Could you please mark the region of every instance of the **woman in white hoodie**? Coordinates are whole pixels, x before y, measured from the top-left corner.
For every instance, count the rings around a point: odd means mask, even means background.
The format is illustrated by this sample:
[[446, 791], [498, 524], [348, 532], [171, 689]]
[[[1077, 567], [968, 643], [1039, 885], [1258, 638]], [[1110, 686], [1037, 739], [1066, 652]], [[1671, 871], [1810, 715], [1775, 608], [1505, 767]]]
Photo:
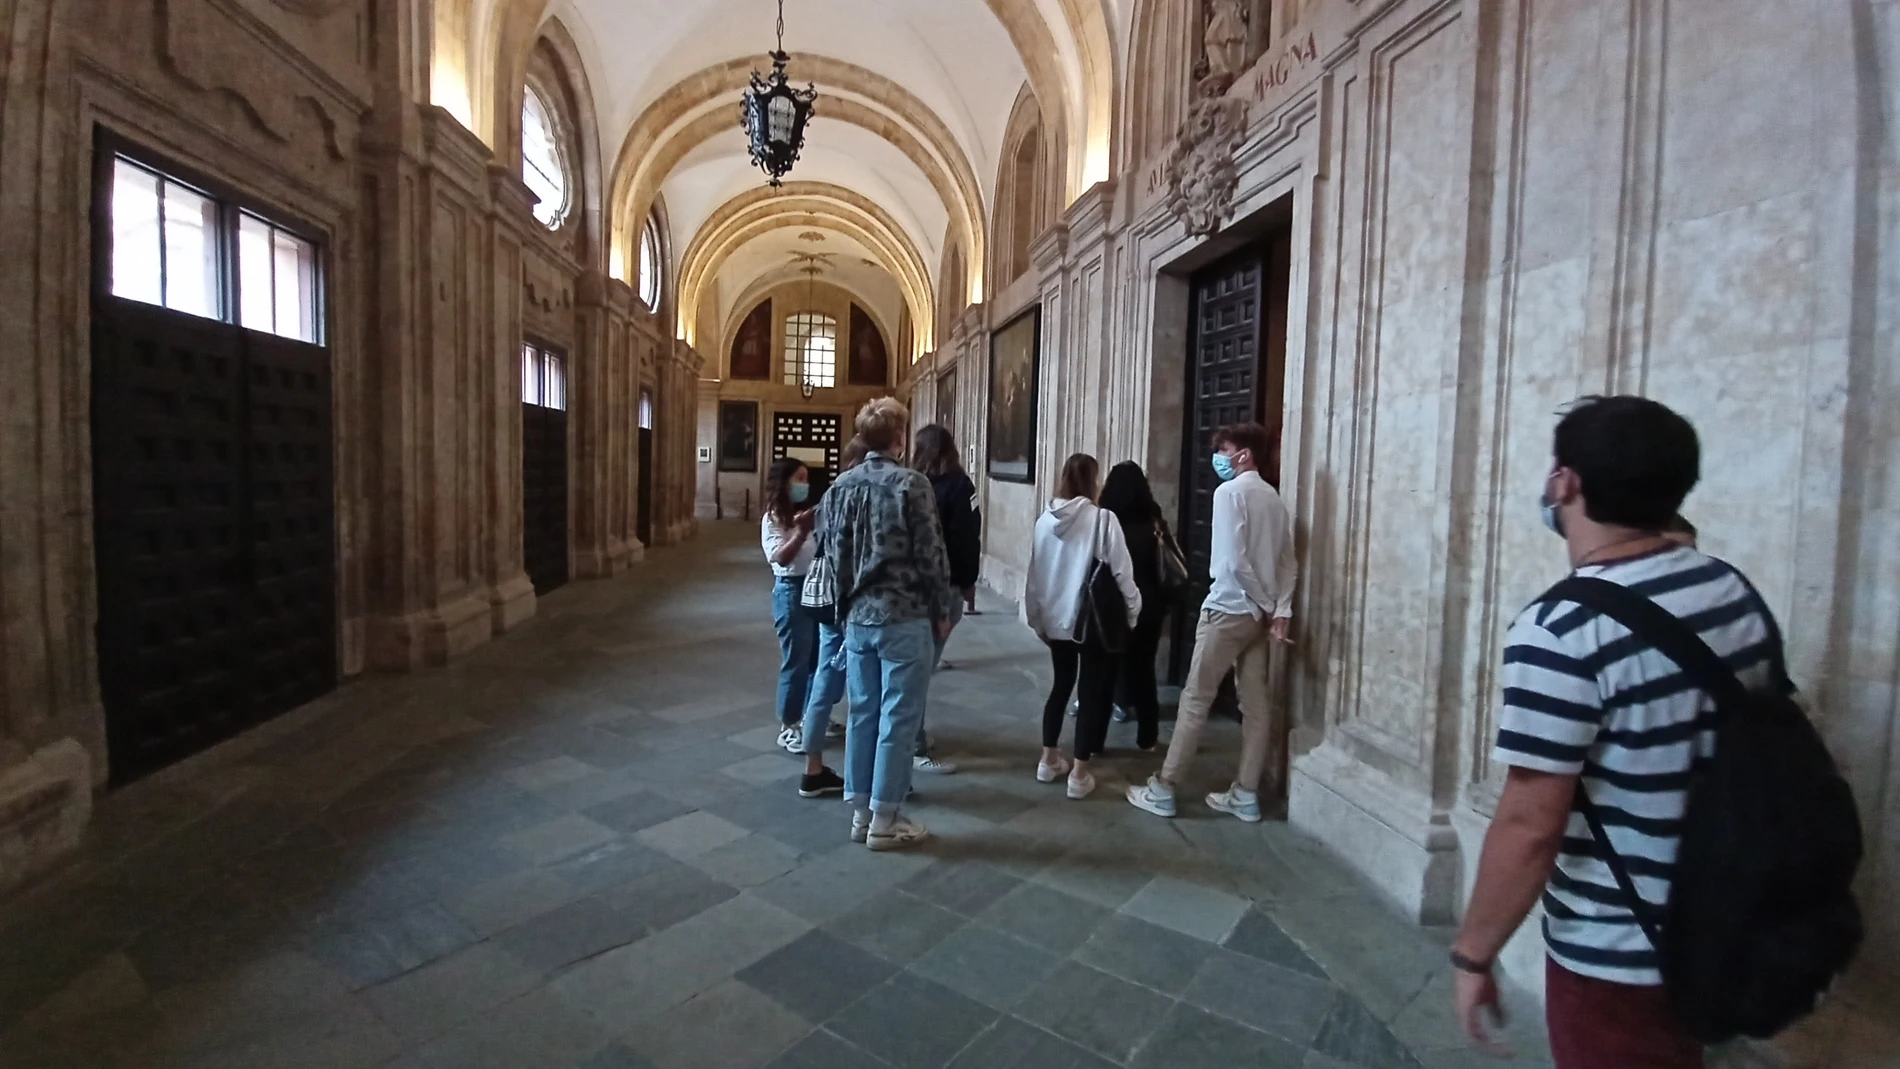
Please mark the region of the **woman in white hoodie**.
[[[1096, 560], [1107, 563], [1121, 592], [1131, 630], [1141, 612], [1141, 597], [1120, 523], [1094, 505], [1100, 465], [1090, 454], [1074, 454], [1065, 463], [1057, 487], [1057, 495], [1036, 523], [1023, 603], [1025, 621], [1050, 648], [1055, 678], [1044, 709], [1042, 751], [1036, 774], [1039, 781], [1050, 784], [1066, 774], [1068, 798], [1084, 799], [1096, 786], [1088, 764], [1104, 747], [1119, 664], [1118, 655], [1104, 648], [1093, 634], [1076, 641], [1084, 589]], [[1079, 688], [1073, 763], [1062, 755], [1058, 745], [1070, 692]]]

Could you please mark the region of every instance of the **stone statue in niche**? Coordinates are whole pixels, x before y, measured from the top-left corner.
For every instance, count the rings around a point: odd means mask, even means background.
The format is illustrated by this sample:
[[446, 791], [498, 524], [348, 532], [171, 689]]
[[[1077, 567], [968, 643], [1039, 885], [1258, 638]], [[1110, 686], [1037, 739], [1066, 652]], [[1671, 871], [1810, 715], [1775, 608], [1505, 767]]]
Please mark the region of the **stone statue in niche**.
[[1217, 232], [1231, 214], [1238, 175], [1234, 155], [1246, 137], [1248, 104], [1244, 99], [1229, 98], [1223, 94], [1230, 80], [1210, 75], [1197, 82], [1197, 96], [1181, 126], [1165, 164], [1171, 210], [1185, 222], [1189, 235], [1204, 236]]
[[1249, 16], [1244, 0], [1208, 0], [1203, 41], [1207, 79], [1219, 81], [1223, 90], [1246, 68], [1249, 33]]

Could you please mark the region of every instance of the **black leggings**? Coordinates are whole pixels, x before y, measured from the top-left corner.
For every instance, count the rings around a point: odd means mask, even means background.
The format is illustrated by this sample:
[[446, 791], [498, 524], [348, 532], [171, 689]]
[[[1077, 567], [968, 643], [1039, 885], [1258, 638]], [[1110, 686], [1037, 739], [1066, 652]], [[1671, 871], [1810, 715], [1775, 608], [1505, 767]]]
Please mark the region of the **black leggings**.
[[1159, 708], [1157, 688], [1156, 658], [1162, 631], [1168, 612], [1157, 591], [1153, 596], [1159, 604], [1145, 606], [1119, 660], [1119, 677], [1116, 692], [1117, 702], [1134, 715], [1137, 721], [1137, 746], [1144, 748], [1153, 747], [1158, 742]]
[[1043, 746], [1058, 746], [1070, 694], [1079, 688], [1077, 724], [1074, 747], [1075, 759], [1082, 761], [1090, 760], [1104, 749], [1119, 658], [1096, 645], [1058, 641], [1049, 643], [1055, 677], [1043, 714]]

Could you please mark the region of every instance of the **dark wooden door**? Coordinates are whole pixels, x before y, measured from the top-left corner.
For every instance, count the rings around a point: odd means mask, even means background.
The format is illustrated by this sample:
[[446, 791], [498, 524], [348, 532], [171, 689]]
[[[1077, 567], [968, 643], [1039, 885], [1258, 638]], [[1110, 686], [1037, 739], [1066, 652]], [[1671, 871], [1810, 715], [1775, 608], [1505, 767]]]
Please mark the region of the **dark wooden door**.
[[[1182, 483], [1178, 537], [1193, 576], [1177, 616], [1168, 676], [1177, 683], [1184, 680], [1191, 658], [1197, 611], [1208, 591], [1212, 500], [1220, 481], [1211, 465], [1211, 437], [1220, 426], [1252, 421], [1278, 428], [1283, 394], [1289, 234], [1284, 229], [1198, 272], [1191, 281], [1191, 318]], [[1216, 709], [1230, 713], [1234, 708], [1230, 682], [1224, 684]], [[1277, 471], [1264, 474], [1277, 485]]]
[[325, 350], [142, 304], [100, 296], [92, 325], [93, 375], [92, 412], [99, 669], [112, 779], [122, 784], [190, 755], [332, 689], [337, 675], [330, 373]]
[[636, 533], [643, 546], [652, 545], [651, 529], [653, 460], [653, 429], [643, 426], [638, 432], [638, 491], [636, 507]]
[[812, 486], [809, 500], [815, 503], [828, 487], [838, 471], [842, 441], [842, 418], [836, 414], [818, 413], [776, 412], [773, 419], [772, 455], [775, 460], [790, 455], [799, 455], [807, 465]]
[[524, 566], [538, 596], [564, 585], [569, 578], [568, 535], [568, 442], [566, 410], [524, 402], [523, 423]]

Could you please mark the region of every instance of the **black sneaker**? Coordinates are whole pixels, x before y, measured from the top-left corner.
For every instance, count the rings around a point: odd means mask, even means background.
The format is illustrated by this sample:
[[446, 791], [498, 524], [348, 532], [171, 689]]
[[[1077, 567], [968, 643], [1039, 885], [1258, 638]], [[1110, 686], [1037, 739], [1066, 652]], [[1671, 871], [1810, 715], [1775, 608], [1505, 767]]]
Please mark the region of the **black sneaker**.
[[807, 774], [802, 776], [798, 793], [802, 798], [817, 798], [825, 796], [842, 794], [844, 787], [843, 781], [830, 767], [826, 767], [816, 774]]

